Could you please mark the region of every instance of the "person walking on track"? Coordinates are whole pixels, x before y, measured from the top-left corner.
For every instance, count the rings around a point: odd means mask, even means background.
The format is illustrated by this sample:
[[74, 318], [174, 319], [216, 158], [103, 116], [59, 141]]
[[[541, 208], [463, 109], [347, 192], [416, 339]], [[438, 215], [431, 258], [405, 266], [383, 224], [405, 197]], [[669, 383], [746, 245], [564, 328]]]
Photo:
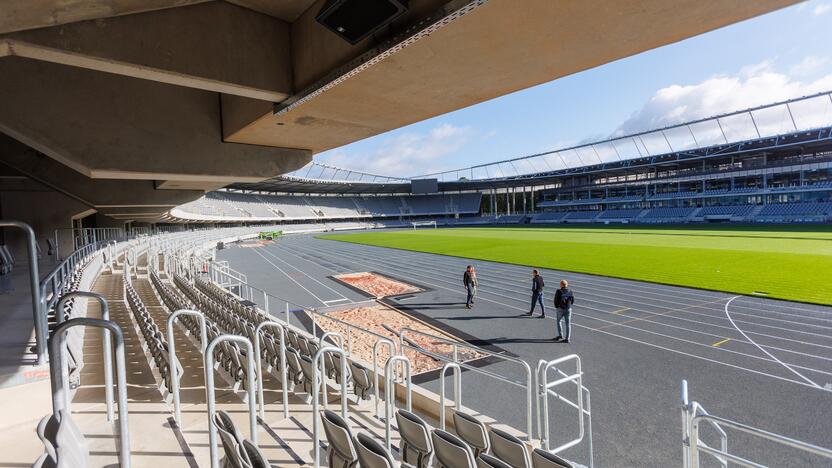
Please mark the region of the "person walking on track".
[[[562, 280], [560, 283], [560, 288], [556, 291], [554, 299], [554, 304], [556, 308], [556, 323], [558, 336], [553, 339], [556, 341], [560, 341], [564, 343], [569, 343], [571, 336], [571, 320], [572, 306], [574, 302], [574, 296], [572, 292], [568, 287], [568, 281]], [[564, 324], [564, 327], [561, 326], [561, 320]]]
[[532, 272], [532, 292], [531, 309], [527, 315], [532, 316], [537, 304], [539, 303], [541, 311], [541, 318], [545, 318], [545, 310], [543, 298], [543, 294], [544, 282], [542, 277], [537, 269], [533, 269]]
[[463, 276], [463, 284], [466, 289], [467, 294], [466, 303], [466, 308], [471, 309], [473, 306], [473, 300], [476, 293], [476, 284], [477, 286], [476, 274], [474, 271], [473, 266], [468, 265], [465, 272]]

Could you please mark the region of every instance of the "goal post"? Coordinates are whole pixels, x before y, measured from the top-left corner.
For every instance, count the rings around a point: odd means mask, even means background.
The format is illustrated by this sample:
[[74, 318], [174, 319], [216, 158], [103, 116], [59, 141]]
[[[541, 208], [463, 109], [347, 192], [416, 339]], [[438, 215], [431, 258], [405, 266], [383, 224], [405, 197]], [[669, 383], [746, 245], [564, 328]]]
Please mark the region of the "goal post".
[[412, 221], [411, 224], [414, 230], [421, 228], [431, 228], [435, 229], [437, 228], [437, 224], [435, 220], [430, 220], [432, 221]]

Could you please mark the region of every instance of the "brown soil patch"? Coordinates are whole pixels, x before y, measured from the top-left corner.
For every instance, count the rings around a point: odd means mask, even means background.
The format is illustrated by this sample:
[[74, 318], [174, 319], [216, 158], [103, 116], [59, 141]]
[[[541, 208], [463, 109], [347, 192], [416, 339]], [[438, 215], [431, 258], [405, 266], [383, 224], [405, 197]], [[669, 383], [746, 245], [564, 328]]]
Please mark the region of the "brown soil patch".
[[265, 240], [258, 240], [254, 241], [250, 241], [242, 243], [237, 244], [243, 248], [255, 248], [262, 247], [269, 244], [273, 243], [273, 241]]
[[[348, 309], [329, 313], [327, 315], [388, 338], [398, 345], [400, 337], [387, 329], [384, 325], [397, 332], [404, 328], [409, 328], [451, 340], [462, 342], [462, 340], [435, 329], [396, 310], [380, 304]], [[372, 349], [378, 337], [352, 329], [352, 354], [367, 363], [372, 363]], [[441, 368], [444, 362], [410, 349], [405, 349], [405, 354], [411, 362], [413, 375]], [[451, 357], [453, 352], [453, 346], [418, 334], [410, 334], [405, 336], [419, 346], [435, 354]], [[316, 315], [314, 319], [320, 327], [326, 331], [339, 332], [347, 341], [348, 327], [340, 323]], [[467, 348], [458, 348], [458, 359], [466, 361], [483, 357], [485, 356]], [[380, 347], [377, 364], [381, 370], [389, 357], [386, 345]], [[349, 343], [344, 343], [345, 349]]]
[[388, 278], [374, 273], [366, 272], [359, 272], [333, 276], [337, 279], [363, 291], [375, 297], [382, 297], [398, 295], [408, 293], [420, 292], [422, 289], [410, 284]]

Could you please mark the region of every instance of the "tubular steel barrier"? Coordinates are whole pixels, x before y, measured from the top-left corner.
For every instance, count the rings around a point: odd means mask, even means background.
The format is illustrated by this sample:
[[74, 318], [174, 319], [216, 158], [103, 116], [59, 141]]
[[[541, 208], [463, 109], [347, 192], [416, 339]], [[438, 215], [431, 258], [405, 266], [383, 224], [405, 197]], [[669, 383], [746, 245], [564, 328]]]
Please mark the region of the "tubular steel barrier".
[[[753, 468], [767, 468], [761, 464], [728, 452], [727, 447], [727, 436], [722, 428], [728, 428], [758, 438], [796, 449], [802, 452], [824, 458], [832, 464], [832, 450], [744, 424], [724, 418], [708, 414], [697, 401], [688, 402], [688, 394], [687, 381], [683, 380], [682, 385], [682, 407], [684, 428], [683, 449], [683, 467], [688, 468], [700, 468], [700, 451], [713, 456], [722, 466], [727, 467], [730, 463]], [[699, 428], [703, 422], [709, 424], [718, 429], [723, 441], [722, 447], [718, 449], [709, 446], [700, 440]]]
[[[589, 467], [593, 467], [594, 459], [591, 430], [591, 411], [585, 404], [584, 395], [586, 391], [588, 401], [589, 390], [581, 384], [583, 376], [580, 357], [576, 354], [571, 354], [548, 362], [541, 360], [538, 364], [538, 394], [539, 402], [538, 425], [542, 421], [543, 426], [540, 432], [541, 444], [543, 449], [555, 454], [580, 443], [587, 432], [584, 420], [585, 416], [589, 421], [588, 425]], [[576, 438], [553, 449], [550, 448], [550, 437], [548, 396], [552, 394], [560, 400], [578, 410], [579, 424], [579, 433]], [[572, 402], [551, 389], [568, 382], [574, 382], [577, 389], [577, 402]], [[576, 370], [574, 374], [567, 374], [559, 370], [556, 366], [569, 361], [575, 361]], [[548, 374], [550, 369], [555, 369], [562, 377], [552, 382], [548, 382]]]
[[385, 365], [385, 446], [389, 454], [391, 447], [391, 431], [393, 412], [395, 408], [395, 403], [394, 374], [392, 366], [397, 362], [403, 363], [406, 375], [406, 403], [408, 411], [412, 411], [412, 392], [411, 365], [409, 360], [406, 356], [400, 355], [396, 355], [389, 358]]
[[321, 358], [327, 353], [331, 353], [338, 354], [341, 358], [341, 417], [348, 422], [347, 391], [347, 377], [346, 364], [347, 356], [343, 349], [332, 346], [326, 346], [319, 349], [314, 356], [312, 360], [312, 367], [313, 377], [312, 388], [313, 420], [314, 468], [320, 468], [320, 434], [319, 393], [322, 386], [324, 392], [326, 392], [325, 379], [323, 379], [323, 375], [319, 374], [319, 369], [322, 364]]
[[255, 364], [253, 348], [252, 344], [248, 338], [236, 335], [224, 334], [216, 337], [209, 343], [204, 355], [204, 367], [206, 387], [206, 395], [208, 412], [210, 460], [212, 468], [219, 468], [219, 459], [217, 451], [217, 429], [214, 423], [214, 419], [216, 411], [214, 375], [214, 350], [219, 343], [226, 341], [236, 342], [245, 345], [248, 371], [247, 376], [247, 385], [250, 426], [250, 440], [257, 447], [257, 419], [255, 385]]
[[[325, 340], [329, 337], [338, 338], [338, 343], [337, 347], [344, 349], [343, 345], [344, 339], [340, 333], [336, 332], [325, 332], [319, 340], [320, 346], [325, 346]], [[324, 388], [326, 388], [326, 378], [325, 361], [321, 363], [321, 367], [322, 377]], [[325, 409], [328, 405], [328, 400], [327, 392], [323, 392], [322, 396], [323, 398], [323, 402]], [[351, 354], [348, 351], [347, 355]], [[314, 334], [313, 337], [314, 340]]]
[[179, 381], [181, 377], [177, 371], [180, 369], [176, 355], [176, 347], [174, 333], [174, 325], [176, 318], [182, 315], [195, 316], [200, 323], [200, 352], [206, 353], [207, 341], [207, 331], [206, 320], [203, 313], [194, 310], [180, 309], [170, 314], [167, 319], [167, 328], [168, 350], [170, 362], [169, 368], [172, 373], [171, 384], [171, 393], [173, 393], [174, 411], [174, 417], [177, 424], [181, 425], [181, 412], [180, 385]]
[[440, 400], [439, 415], [440, 429], [445, 430], [446, 425], [445, 416], [446, 407], [445, 402], [445, 383], [446, 371], [449, 369], [453, 369], [454, 373], [454, 398], [455, 408], [457, 411], [461, 410], [461, 368], [457, 363], [449, 362], [444, 364], [440, 372]]
[[264, 386], [263, 378], [262, 357], [261, 336], [264, 328], [276, 328], [280, 330], [280, 347], [279, 352], [282, 393], [283, 407], [283, 416], [285, 420], [289, 417], [286, 358], [286, 331], [284, 326], [278, 322], [270, 321], [266, 321], [260, 323], [255, 330], [255, 353], [257, 362], [258, 374], [258, 394], [259, 412], [261, 419], [265, 419], [265, 407], [263, 390]]
[[27, 247], [30, 287], [30, 292], [32, 304], [33, 323], [35, 328], [37, 364], [42, 366], [46, 361], [46, 341], [48, 337], [47, 308], [45, 308], [42, 300], [41, 289], [39, 281], [40, 277], [37, 253], [37, 243], [35, 234], [31, 226], [20, 221], [10, 220], [0, 220], [0, 228], [5, 227], [15, 228], [23, 231], [27, 238]]
[[57, 325], [49, 341], [49, 352], [51, 356], [50, 377], [52, 389], [52, 396], [53, 414], [57, 414], [62, 409], [70, 410], [69, 406], [62, 406], [67, 401], [63, 393], [68, 392], [69, 383], [61, 377], [64, 359], [64, 337], [71, 328], [79, 326], [103, 328], [110, 331], [114, 335], [116, 359], [116, 373], [118, 388], [119, 459], [121, 468], [130, 468], [131, 460], [127, 396], [126, 367], [123, 332], [117, 324], [111, 321], [91, 318], [74, 318]]
[[[400, 332], [400, 353], [404, 353], [405, 348], [413, 350], [444, 362], [452, 362], [458, 364], [461, 368], [473, 371], [490, 377], [500, 381], [526, 389], [526, 432], [528, 441], [533, 440], [533, 380], [531, 366], [521, 359], [498, 354], [475, 346], [409, 328], [403, 328]], [[526, 376], [526, 384], [473, 366], [458, 360], [458, 352], [459, 346], [482, 354], [521, 366]], [[450, 360], [447, 356], [429, 351], [419, 346], [406, 345], [406, 334], [415, 334], [427, 337], [433, 340], [452, 346], [453, 354]]]
[[[113, 421], [114, 417], [113, 385], [112, 368], [112, 346], [110, 332], [106, 327], [102, 331], [103, 353], [103, 360], [105, 384], [105, 398], [107, 409], [107, 421]], [[109, 308], [107, 300], [101, 295], [96, 293], [84, 291], [75, 291], [63, 295], [56, 305], [56, 322], [58, 326], [65, 321], [62, 312], [65, 302], [74, 297], [92, 298], [99, 302], [101, 309], [102, 320], [109, 321]], [[61, 377], [63, 382], [68, 382], [69, 378], [68, 372], [68, 365], [61, 365]], [[64, 392], [65, 400], [65, 407], [69, 408], [70, 404], [69, 391]], [[66, 349], [66, 340], [65, 336], [61, 338], [61, 349], [64, 353]]]

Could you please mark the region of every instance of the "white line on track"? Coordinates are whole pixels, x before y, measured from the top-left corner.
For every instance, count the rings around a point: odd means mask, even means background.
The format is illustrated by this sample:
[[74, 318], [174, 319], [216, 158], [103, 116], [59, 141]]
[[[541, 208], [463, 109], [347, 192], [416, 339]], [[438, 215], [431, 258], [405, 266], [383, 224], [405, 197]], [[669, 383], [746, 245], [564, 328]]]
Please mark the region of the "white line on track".
[[[713, 348], [708, 344], [704, 344], [638, 328], [631, 326], [577, 313], [575, 315], [582, 316], [591, 319], [632, 329], [646, 333], [664, 337], [674, 340], [742, 356], [767, 362], [778, 362], [765, 358], [722, 348]], [[796, 383], [806, 386], [805, 382], [797, 381], [723, 362], [677, 350], [672, 351], [705, 360], [747, 370], [753, 372]], [[315, 253], [339, 257], [354, 264], [363, 264], [368, 266], [377, 265], [387, 265], [383, 262], [361, 261], [328, 250], [325, 254], [319, 250]], [[665, 349], [670, 350], [672, 349], [615, 334], [610, 332], [579, 324], [574, 325], [578, 327], [611, 335]], [[483, 297], [483, 300], [516, 310], [527, 311], [521, 308]], [[453, 283], [439, 279], [435, 276], [411, 272], [410, 276], [419, 276], [449, 284]], [[484, 291], [483, 293], [525, 303], [526, 301], [510, 296]], [[457, 290], [422, 280], [421, 282], [429, 286], [450, 291]], [[823, 374], [832, 374], [815, 369], [791, 364], [796, 367]], [[313, 255], [307, 249], [301, 248], [308, 254]], [[366, 254], [361, 256], [366, 260]]]
[[794, 369], [788, 364], [781, 361], [761, 346], [748, 337], [734, 322], [729, 311], [730, 304], [736, 299], [743, 296], [735, 296], [726, 302], [724, 307], [725, 313], [729, 321], [733, 324], [737, 331], [764, 353], [772, 359], [782, 365], [787, 369], [810, 384], [820, 389], [822, 387]]
[[296, 280], [289, 275], [288, 273], [272, 262], [262, 254], [255, 249], [248, 249], [253, 251], [276, 269], [282, 273], [290, 280], [296, 284], [302, 289], [308, 293], [323, 305], [327, 305], [327, 301], [323, 300], [301, 284]]
[[277, 260], [286, 265], [292, 269], [300, 273], [329, 290], [336, 294], [340, 298], [334, 301], [326, 301], [331, 303], [334, 302], [341, 302], [346, 301], [353, 302], [348, 297], [317, 279], [282, 259], [274, 253], [267, 248], [263, 251], [276, 260]]

